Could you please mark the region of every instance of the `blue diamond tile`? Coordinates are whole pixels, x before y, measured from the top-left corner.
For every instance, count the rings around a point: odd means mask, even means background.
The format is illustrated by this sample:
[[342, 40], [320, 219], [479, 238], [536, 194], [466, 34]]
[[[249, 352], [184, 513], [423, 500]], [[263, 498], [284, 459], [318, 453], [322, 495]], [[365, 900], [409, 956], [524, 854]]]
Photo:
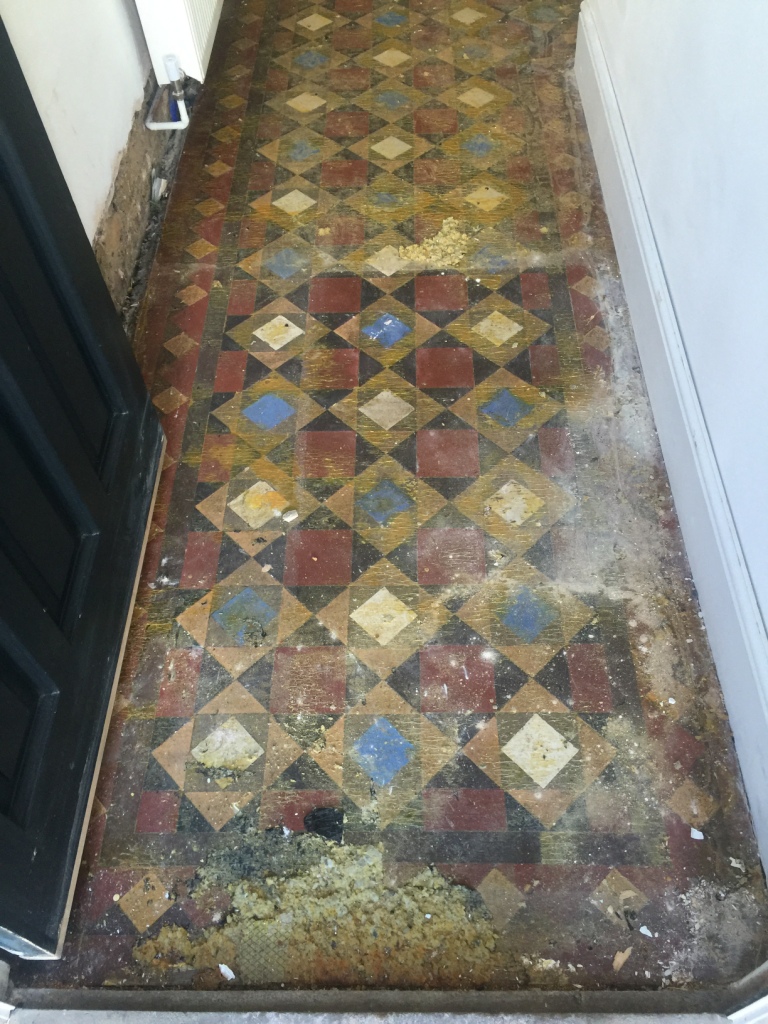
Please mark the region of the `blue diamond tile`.
[[372, 197], [375, 204], [381, 207], [393, 207], [397, 206], [401, 203], [401, 199], [394, 194], [386, 192], [375, 192]]
[[410, 328], [396, 317], [389, 314], [384, 314], [368, 327], [363, 328], [363, 333], [369, 337], [376, 340], [385, 348], [391, 348], [407, 334], [411, 332]]
[[390, 519], [413, 506], [414, 502], [391, 481], [384, 480], [375, 488], [358, 500], [357, 504], [365, 510], [379, 525], [387, 526]]
[[313, 159], [319, 156], [321, 152], [320, 147], [304, 139], [300, 139], [294, 141], [288, 153], [288, 159], [294, 162], [301, 162]]
[[487, 155], [494, 147], [494, 143], [486, 136], [478, 133], [465, 141], [462, 146], [463, 149], [469, 151], [474, 155], [480, 157]]
[[500, 253], [491, 246], [484, 246], [473, 255], [473, 262], [481, 268], [491, 274], [495, 274], [502, 273], [513, 266], [513, 261]]
[[518, 398], [506, 388], [497, 392], [491, 400], [481, 407], [481, 411], [503, 426], [512, 427], [520, 420], [526, 416], [533, 410], [533, 406]]
[[374, 20], [376, 22], [387, 27], [395, 27], [405, 22], [406, 20], [406, 16], [400, 13], [393, 11], [389, 11], [377, 16]]
[[295, 58], [294, 63], [299, 65], [307, 69], [313, 69], [322, 66], [328, 62], [328, 57], [316, 51], [306, 51]]
[[291, 405], [275, 394], [267, 394], [243, 410], [243, 414], [256, 425], [266, 429], [273, 429], [296, 412]]
[[[220, 609], [213, 613], [212, 617], [235, 641], [238, 646], [246, 645], [248, 639], [245, 633], [254, 627], [260, 627], [264, 629], [277, 615], [276, 611], [258, 597], [250, 587], [246, 587], [238, 594], [225, 603]], [[254, 631], [258, 636], [258, 629]]]
[[519, 639], [526, 643], [533, 643], [539, 636], [557, 617], [556, 612], [538, 596], [531, 592], [529, 588], [523, 587], [507, 608], [501, 620]]
[[384, 90], [378, 94], [378, 102], [392, 111], [399, 109], [408, 105], [409, 101], [407, 96], [394, 90]]
[[274, 254], [265, 260], [265, 265], [283, 280], [309, 268], [309, 261], [302, 253], [292, 248], [285, 248]]
[[414, 746], [400, 734], [396, 728], [385, 718], [376, 718], [373, 724], [353, 745], [353, 755], [361, 767], [376, 785], [383, 786], [388, 785], [395, 777], [410, 761]]

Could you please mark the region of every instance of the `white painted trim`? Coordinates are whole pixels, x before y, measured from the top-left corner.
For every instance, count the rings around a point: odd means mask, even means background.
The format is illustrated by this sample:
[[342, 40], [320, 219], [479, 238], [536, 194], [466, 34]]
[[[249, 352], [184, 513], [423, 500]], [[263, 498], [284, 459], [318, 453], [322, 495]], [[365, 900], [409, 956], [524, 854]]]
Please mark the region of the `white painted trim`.
[[768, 638], [706, 424], [628, 138], [590, 0], [585, 0], [581, 11], [576, 57], [576, 77], [581, 95], [651, 403], [688, 554], [731, 723], [763, 863], [768, 868], [768, 686]]
[[746, 1007], [729, 1015], [728, 1019], [736, 1024], [763, 1024], [768, 1021], [768, 996], [765, 996]]

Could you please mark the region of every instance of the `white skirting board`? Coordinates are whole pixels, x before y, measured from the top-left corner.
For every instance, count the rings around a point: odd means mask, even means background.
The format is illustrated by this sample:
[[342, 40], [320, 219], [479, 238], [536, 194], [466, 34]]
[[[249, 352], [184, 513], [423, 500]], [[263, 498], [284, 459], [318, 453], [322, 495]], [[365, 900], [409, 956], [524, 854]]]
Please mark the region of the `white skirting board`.
[[576, 78], [581, 95], [644, 373], [680, 523], [729, 715], [764, 868], [768, 869], [768, 638], [710, 438], [662, 264], [622, 116], [590, 1], [585, 0], [580, 17], [576, 59]]

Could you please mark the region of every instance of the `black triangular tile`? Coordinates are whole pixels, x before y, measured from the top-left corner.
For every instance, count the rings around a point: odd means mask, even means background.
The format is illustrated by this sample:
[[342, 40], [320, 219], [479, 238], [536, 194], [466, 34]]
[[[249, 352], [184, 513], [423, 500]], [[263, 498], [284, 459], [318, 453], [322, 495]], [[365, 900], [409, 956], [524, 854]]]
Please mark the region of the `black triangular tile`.
[[[315, 618], [309, 620], [282, 641], [287, 647], [324, 647], [339, 646], [341, 642], [338, 637], [334, 637], [326, 627]], [[325, 588], [315, 588], [321, 591]]]
[[448, 478], [424, 478], [424, 482], [440, 493], [445, 499], [451, 500], [457, 497], [473, 483], [475, 482], [475, 477], [466, 478], [454, 477]]
[[328, 409], [342, 400], [351, 393], [351, 389], [337, 389], [333, 390], [314, 390], [306, 392], [316, 403], [324, 408]]
[[415, 386], [416, 382], [416, 353], [414, 349], [390, 368], [397, 373], [412, 385]]
[[366, 352], [361, 350], [359, 361], [359, 382], [361, 386], [363, 385], [383, 370], [384, 366]]
[[273, 371], [258, 359], [249, 354], [247, 357], [245, 371], [243, 389], [245, 390], [266, 377]]
[[273, 665], [273, 658], [272, 654], [267, 654], [238, 677], [238, 682], [246, 688], [250, 694], [266, 708], [270, 706], [271, 681]]
[[285, 569], [286, 536], [282, 535], [255, 555], [256, 560], [261, 566], [270, 565], [270, 573], [281, 582]]
[[528, 676], [523, 670], [507, 659], [499, 655], [494, 667], [495, 685], [498, 709], [501, 709], [528, 681]]
[[322, 506], [315, 510], [301, 522], [302, 529], [323, 530], [338, 530], [336, 529], [349, 530], [348, 524], [347, 524], [328, 508]]
[[492, 290], [476, 280], [471, 276], [467, 281], [468, 305], [470, 309], [489, 295], [492, 294]]
[[417, 563], [417, 552], [415, 540], [409, 540], [396, 548], [387, 555], [387, 559], [409, 578], [416, 581], [418, 576]]
[[473, 350], [473, 364], [475, 384], [479, 384], [498, 371], [499, 367], [497, 364], [486, 358], [479, 352]]
[[498, 788], [494, 782], [476, 765], [468, 758], [460, 753], [434, 777], [430, 781], [427, 788], [454, 789], [468, 789], [473, 790]]
[[412, 310], [415, 306], [415, 280], [410, 280], [392, 293], [394, 298], [408, 308]]
[[177, 823], [177, 833], [211, 833], [215, 831], [213, 827], [194, 806], [186, 796], [182, 795]]
[[348, 312], [313, 312], [313, 318], [325, 326], [334, 331], [352, 318], [356, 314]]
[[343, 481], [338, 479], [328, 478], [301, 478], [301, 486], [311, 494], [317, 501], [324, 501], [343, 486]]
[[565, 654], [561, 651], [542, 669], [537, 674], [535, 678], [544, 688], [564, 704], [571, 704], [570, 678]]
[[329, 714], [319, 714], [303, 711], [300, 715], [275, 713], [274, 717], [278, 724], [305, 750], [312, 746], [335, 724], [340, 716]]
[[295, 357], [276, 367], [278, 373], [285, 379], [296, 386], [300, 385], [303, 367], [302, 359]]
[[338, 787], [311, 757], [303, 753], [290, 767], [283, 772], [269, 789], [275, 790], [310, 790], [337, 791]]
[[554, 547], [551, 534], [548, 532], [530, 548], [525, 553], [524, 557], [526, 562], [538, 570], [551, 578], [555, 577], [556, 571]]
[[509, 454], [489, 439], [478, 433], [478, 441], [481, 475], [487, 473], [503, 459]]
[[221, 351], [243, 351], [242, 346], [225, 334], [222, 338]]
[[471, 425], [447, 409], [439, 413], [422, 428], [426, 430], [446, 429], [457, 430], [472, 430]]
[[302, 428], [299, 432], [316, 431], [335, 431], [340, 430], [347, 431], [351, 428], [340, 420], [331, 412], [326, 410]]
[[505, 793], [505, 801], [507, 813], [507, 826], [509, 831], [516, 832], [544, 831], [545, 826], [526, 809], [509, 795]]
[[420, 661], [419, 654], [415, 653], [393, 671], [387, 680], [387, 684], [414, 708], [419, 709], [420, 681]]
[[536, 471], [540, 471], [541, 463], [538, 435], [531, 436], [520, 446], [513, 452], [514, 457]]
[[380, 681], [378, 675], [361, 661], [353, 656], [348, 656], [347, 661], [348, 666], [347, 677], [347, 688], [346, 697], [348, 706], [353, 707], [362, 701], [365, 697]]
[[320, 610], [337, 597], [345, 588], [341, 586], [325, 586], [312, 586], [290, 587], [286, 588], [310, 611], [314, 613]]
[[383, 452], [365, 439], [362, 435], [358, 434], [356, 442], [355, 471], [356, 475], [360, 475], [366, 469], [383, 457]]
[[414, 434], [407, 438], [388, 453], [394, 459], [407, 470], [412, 473], [416, 474], [416, 435]]
[[447, 407], [452, 405], [469, 392], [471, 388], [422, 388], [420, 389], [434, 401]]
[[[231, 331], [241, 323], [249, 319], [249, 315], [232, 315], [226, 317], [225, 326], [225, 332], [228, 333]], [[235, 350], [242, 350], [242, 346], [236, 345]]]
[[202, 656], [201, 667], [195, 692], [195, 712], [197, 712], [231, 684], [233, 680], [231, 674], [211, 655], [206, 650]]
[[507, 363], [504, 368], [515, 376], [529, 384], [532, 384], [532, 378], [528, 350], [526, 349], [512, 360]]
[[520, 277], [516, 276], [501, 287], [496, 292], [511, 302], [522, 307], [522, 293]]
[[384, 557], [379, 550], [367, 542], [358, 533], [353, 533], [352, 564], [352, 581], [356, 580], [361, 576], [370, 568]]
[[487, 641], [467, 624], [454, 615], [442, 625], [436, 634], [432, 637], [427, 646], [434, 646], [457, 645], [461, 646], [476, 645], [488, 646]]
[[227, 534], [223, 534], [217, 569], [217, 581], [218, 583], [248, 561], [249, 557]]
[[361, 292], [361, 309], [364, 309], [387, 294], [367, 280], [363, 278]]

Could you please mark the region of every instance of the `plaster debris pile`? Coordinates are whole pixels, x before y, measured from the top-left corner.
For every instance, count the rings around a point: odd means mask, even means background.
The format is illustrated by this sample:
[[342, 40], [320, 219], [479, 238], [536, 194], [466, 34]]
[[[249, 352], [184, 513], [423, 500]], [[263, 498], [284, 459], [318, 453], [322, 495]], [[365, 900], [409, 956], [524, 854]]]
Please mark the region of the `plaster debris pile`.
[[461, 231], [457, 220], [451, 216], [443, 220], [440, 230], [434, 235], [417, 244], [399, 247], [399, 257], [413, 262], [441, 266], [452, 267], [457, 266], [466, 255], [470, 241], [469, 235]]

